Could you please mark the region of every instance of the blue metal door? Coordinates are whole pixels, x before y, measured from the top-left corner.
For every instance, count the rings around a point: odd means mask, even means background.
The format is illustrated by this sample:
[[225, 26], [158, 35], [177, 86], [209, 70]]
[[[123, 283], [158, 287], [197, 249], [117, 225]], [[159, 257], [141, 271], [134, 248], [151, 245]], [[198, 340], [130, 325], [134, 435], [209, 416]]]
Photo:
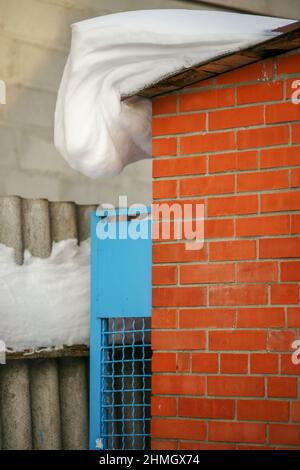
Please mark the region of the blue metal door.
[[152, 261], [151, 217], [149, 209], [129, 209], [92, 213], [91, 224], [91, 322], [90, 345], [90, 449], [146, 449], [149, 445], [151, 374], [151, 346], [150, 335], [151, 331], [152, 285], [151, 271]]

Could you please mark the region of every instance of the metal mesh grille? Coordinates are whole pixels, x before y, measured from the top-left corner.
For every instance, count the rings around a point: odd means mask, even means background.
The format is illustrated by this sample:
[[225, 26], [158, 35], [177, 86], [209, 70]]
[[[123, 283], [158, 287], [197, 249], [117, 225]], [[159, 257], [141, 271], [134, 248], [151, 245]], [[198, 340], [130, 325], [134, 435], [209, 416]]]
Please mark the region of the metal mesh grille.
[[150, 449], [150, 410], [151, 388], [151, 339], [150, 318], [131, 318], [119, 319], [101, 319], [101, 374], [100, 379], [101, 401], [100, 426], [102, 445], [104, 449]]

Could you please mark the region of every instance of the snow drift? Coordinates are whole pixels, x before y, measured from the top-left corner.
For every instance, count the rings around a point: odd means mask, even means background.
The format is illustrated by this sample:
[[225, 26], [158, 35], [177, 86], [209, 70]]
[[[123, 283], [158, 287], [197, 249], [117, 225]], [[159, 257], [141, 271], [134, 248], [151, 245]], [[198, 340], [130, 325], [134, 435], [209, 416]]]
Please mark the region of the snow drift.
[[66, 240], [58, 243], [54, 243], [51, 256], [47, 259], [35, 258], [26, 250], [23, 265], [16, 265], [13, 249], [0, 244], [0, 339], [5, 342], [7, 348], [16, 351], [30, 350], [34, 351], [40, 348], [49, 348], [76, 345], [89, 345], [89, 303], [90, 281], [90, 244], [89, 239], [78, 246], [76, 240]]
[[95, 18], [72, 25], [72, 45], [59, 91], [55, 117], [55, 145], [72, 167], [93, 178], [102, 178], [116, 175], [128, 164], [151, 156], [151, 101], [140, 97], [134, 97], [121, 101], [122, 96], [134, 95], [138, 91], [156, 82], [185, 68], [208, 61], [222, 54], [235, 51], [270, 38], [278, 34], [272, 30], [293, 22], [289, 20], [258, 16], [210, 11], [176, 10], [148, 10], [121, 13]]

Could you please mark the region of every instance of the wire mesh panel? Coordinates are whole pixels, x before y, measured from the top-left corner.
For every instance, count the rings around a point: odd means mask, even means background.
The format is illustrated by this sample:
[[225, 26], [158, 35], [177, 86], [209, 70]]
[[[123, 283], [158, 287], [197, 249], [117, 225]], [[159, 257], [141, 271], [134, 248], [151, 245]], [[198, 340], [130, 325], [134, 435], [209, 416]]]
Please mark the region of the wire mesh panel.
[[124, 232], [132, 227], [135, 222], [133, 214], [125, 213], [128, 217], [118, 218], [111, 222], [117, 225], [122, 230], [123, 238], [109, 239], [100, 239], [96, 236], [98, 223], [102, 223], [101, 214], [92, 214], [91, 292], [91, 301], [92, 307], [91, 320], [90, 362], [90, 449], [150, 449], [150, 411], [151, 389], [151, 299], [152, 281], [151, 277], [152, 259], [151, 225], [148, 208], [144, 215], [148, 216], [140, 224], [149, 230], [149, 238], [124, 238]]
[[151, 382], [151, 358], [150, 329], [149, 319], [127, 318], [120, 321], [115, 319], [101, 319], [101, 373], [100, 377], [101, 387], [101, 421], [100, 426], [104, 449], [144, 449], [149, 448], [150, 428], [150, 404]]

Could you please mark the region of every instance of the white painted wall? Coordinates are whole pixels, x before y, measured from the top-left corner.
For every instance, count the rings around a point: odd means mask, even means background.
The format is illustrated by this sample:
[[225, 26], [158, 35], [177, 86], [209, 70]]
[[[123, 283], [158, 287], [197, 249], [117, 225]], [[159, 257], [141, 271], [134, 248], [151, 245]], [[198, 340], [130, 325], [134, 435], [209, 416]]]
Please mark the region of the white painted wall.
[[182, 1], [164, 0], [0, 0], [0, 79], [5, 81], [7, 88], [7, 105], [0, 105], [0, 195], [18, 195], [29, 198], [34, 197], [43, 197], [53, 200], [71, 200], [80, 203], [117, 202], [118, 195], [127, 194], [130, 202], [151, 202], [151, 161], [143, 161], [126, 168], [122, 174], [109, 180], [101, 181], [91, 180], [70, 169], [53, 147], [53, 118], [57, 91], [70, 44], [70, 24], [88, 18], [120, 11], [153, 8], [197, 8], [196, 4], [188, 4]]

